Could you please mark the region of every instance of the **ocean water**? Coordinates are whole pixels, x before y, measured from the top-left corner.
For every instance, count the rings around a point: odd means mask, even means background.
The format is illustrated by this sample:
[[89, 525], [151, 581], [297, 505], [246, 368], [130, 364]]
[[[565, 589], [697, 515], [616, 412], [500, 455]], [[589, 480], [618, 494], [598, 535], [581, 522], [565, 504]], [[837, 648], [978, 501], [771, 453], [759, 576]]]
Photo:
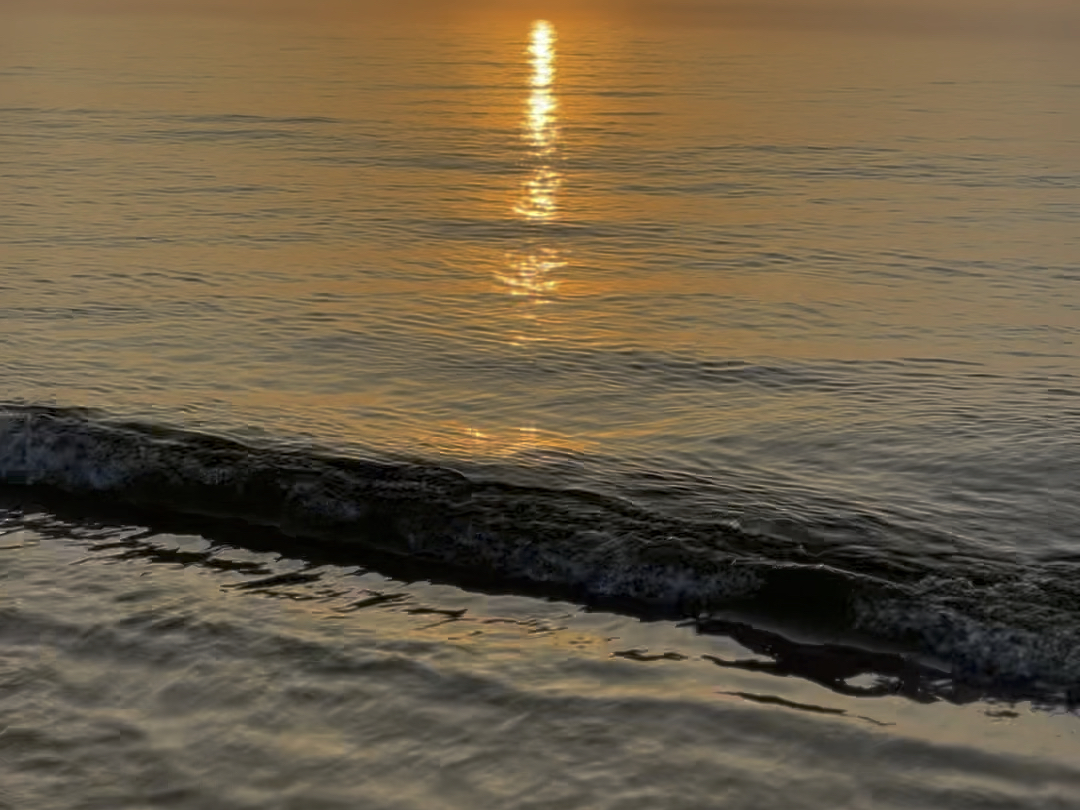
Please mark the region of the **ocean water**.
[[0, 808], [673, 807], [1080, 807], [1080, 351], [1080, 65], [1072, 41], [1032, 35], [731, 29], [614, 19], [514, 17], [374, 23], [370, 19], [7, 13], [0, 42]]

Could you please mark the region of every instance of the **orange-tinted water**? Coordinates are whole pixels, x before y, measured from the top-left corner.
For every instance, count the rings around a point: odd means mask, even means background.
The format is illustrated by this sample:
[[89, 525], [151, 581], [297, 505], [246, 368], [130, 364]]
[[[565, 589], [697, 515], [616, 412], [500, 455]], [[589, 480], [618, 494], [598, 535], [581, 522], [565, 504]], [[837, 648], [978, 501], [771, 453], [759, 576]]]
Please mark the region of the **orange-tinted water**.
[[[122, 670], [143, 682], [163, 630], [130, 603], [154, 568], [114, 519], [103, 532], [135, 556], [120, 565], [96, 554], [76, 573], [53, 574], [44, 560], [82, 554], [84, 525], [70, 515], [45, 544], [19, 487], [28, 480], [159, 510], [124, 520], [153, 526], [162, 513], [202, 511], [260, 521], [304, 537], [318, 522], [360, 513], [365, 544], [455, 567], [449, 582], [568, 588], [581, 599], [630, 598], [631, 607], [715, 604], [757, 586], [756, 609], [803, 613], [817, 642], [836, 630], [831, 604], [845, 604], [843, 627], [942, 667], [948, 686], [919, 685], [935, 705], [882, 743], [924, 762], [942, 705], [970, 687], [976, 709], [961, 708], [957, 764], [930, 793], [876, 769], [880, 792], [847, 781], [840, 753], [824, 767], [846, 786], [806, 796], [806, 806], [944, 804], [991, 795], [999, 804], [1070, 800], [1077, 776], [1051, 752], [1076, 730], [1038, 712], [1011, 729], [1045, 745], [1036, 779], [1016, 750], [971, 753], [1008, 694], [1066, 710], [1079, 677], [1077, 592], [1080, 278], [1080, 72], [1068, 37], [1021, 34], [887, 33], [888, 25], [811, 31], [668, 25], [647, 13], [411, 15], [383, 21], [322, 6], [320, 14], [3, 14], [0, 32], [0, 404], [0, 468], [10, 525], [31, 539], [12, 545], [10, 694], [19, 752], [38, 724], [64, 729], [64, 712], [103, 712], [192, 774], [214, 770], [177, 753], [211, 725], [158, 718], [160, 694], [85, 702], [77, 666], [106, 681]], [[470, 675], [489, 725], [457, 715], [442, 687], [402, 693], [411, 720], [403, 737], [378, 727], [372, 773], [400, 753], [426, 772], [431, 751], [454, 759], [454, 727], [509, 729], [526, 716], [547, 764], [529, 778], [551, 780], [566, 730], [584, 763], [593, 724], [624, 724], [618, 755], [547, 800], [552, 807], [666, 804], [644, 786], [615, 792], [661, 746], [709, 769], [729, 741], [702, 727], [682, 749], [661, 716], [734, 711], [732, 701], [762, 706], [728, 794], [704, 776], [683, 804], [705, 807], [717, 789], [752, 806], [777, 806], [775, 793], [753, 791], [775, 767], [774, 712], [827, 707], [838, 717], [896, 722], [919, 706], [909, 694], [871, 711], [815, 668], [817, 651], [730, 626], [702, 642], [663, 622], [654, 631], [605, 613], [628, 649], [608, 647], [604, 630], [554, 630], [538, 665], [521, 639], [478, 642]], [[265, 764], [293, 756], [270, 737], [326, 746], [312, 767], [362, 760], [359, 739], [326, 736], [339, 700], [350, 723], [362, 722], [353, 692], [299, 673], [319, 708], [267, 685], [299, 664], [272, 639], [307, 639], [316, 658], [363, 648], [359, 636], [387, 633], [399, 664], [426, 684], [465, 670], [458, 636], [430, 639], [397, 609], [406, 604], [486, 614], [476, 593], [396, 581], [378, 622], [359, 621], [314, 585], [298, 585], [296, 608], [259, 623], [260, 596], [214, 596], [214, 564], [162, 572], [164, 609], [207, 679], [169, 662], [165, 678], [197, 703], [228, 679], [198, 637], [222, 615], [262, 685], [218, 756]], [[482, 765], [508, 744], [499, 731], [472, 753], [474, 773], [447, 806], [530, 806], [504, 783], [523, 763]], [[87, 599], [80, 611], [117, 613], [82, 626], [48, 610], [47, 577]], [[25, 653], [58, 657], [40, 713], [28, 715]], [[220, 806], [314, 806], [309, 786], [270, 801], [272, 778]], [[526, 622], [591, 623], [591, 616], [515, 595]], [[816, 717], [794, 745], [796, 783], [815, 770], [812, 738], [838, 729]], [[514, 695], [548, 693], [524, 673], [537, 665], [559, 704], [513, 711]], [[447, 720], [433, 749], [410, 748], [431, 712]], [[315, 581], [352, 593], [367, 581], [320, 569]], [[737, 638], [769, 667], [716, 667], [713, 658], [738, 661]], [[400, 803], [422, 806], [449, 788], [437, 779]], [[217, 776], [174, 800], [205, 808]], [[124, 634], [133, 638], [93, 658], [95, 633]], [[289, 567], [311, 563], [297, 548], [275, 546]], [[617, 655], [639, 648], [678, 654], [658, 661]], [[252, 454], [212, 444], [205, 434], [243, 442]], [[837, 732], [847, 753], [874, 741]], [[293, 718], [262, 730], [266, 711]], [[1015, 770], [995, 783], [999, 755]], [[154, 549], [176, 534], [156, 526]], [[123, 801], [165, 804], [136, 791]], [[357, 457], [389, 465], [356, 471]]]

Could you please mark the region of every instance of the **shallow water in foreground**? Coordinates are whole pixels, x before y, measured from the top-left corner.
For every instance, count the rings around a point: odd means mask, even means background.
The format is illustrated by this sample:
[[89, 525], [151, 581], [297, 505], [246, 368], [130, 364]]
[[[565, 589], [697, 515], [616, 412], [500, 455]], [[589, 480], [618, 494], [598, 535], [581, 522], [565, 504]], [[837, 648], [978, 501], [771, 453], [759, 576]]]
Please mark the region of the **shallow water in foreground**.
[[871, 671], [850, 673], [847, 694], [808, 679], [815, 662], [769, 653], [751, 636], [710, 635], [686, 623], [640, 620], [557, 601], [465, 591], [449, 585], [395, 581], [377, 573], [133, 526], [72, 524], [42, 512], [18, 514], [9, 507], [3, 518], [0, 644], [0, 808], [130, 807], [225, 808], [616, 808], [667, 807], [1068, 808], [1080, 797], [1080, 728], [1071, 713], [987, 700], [976, 692], [913, 697], [872, 690], [882, 680]]

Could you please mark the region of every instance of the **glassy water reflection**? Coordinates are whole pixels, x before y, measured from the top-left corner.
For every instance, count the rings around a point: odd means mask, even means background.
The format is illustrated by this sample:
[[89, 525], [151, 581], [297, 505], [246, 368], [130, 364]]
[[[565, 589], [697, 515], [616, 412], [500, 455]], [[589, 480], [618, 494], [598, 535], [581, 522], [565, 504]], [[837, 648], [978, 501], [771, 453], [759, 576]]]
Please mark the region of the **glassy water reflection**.
[[[558, 195], [563, 178], [558, 168], [558, 102], [555, 94], [556, 72], [556, 31], [548, 21], [538, 20], [533, 23], [526, 52], [531, 69], [522, 128], [522, 137], [528, 146], [528, 173], [513, 209], [518, 219], [537, 228], [536, 232], [530, 232], [526, 248], [508, 256], [508, 271], [499, 277], [513, 296], [532, 299], [534, 303], [546, 303], [559, 284], [553, 274], [565, 264], [558, 248], [541, 226], [559, 219]], [[534, 312], [526, 317], [536, 317]]]
[[560, 16], [554, 24], [527, 19], [471, 30], [390, 36], [199, 23], [53, 21], [8, 37], [1, 51], [8, 178], [20, 199], [5, 209], [0, 367], [9, 399], [79, 406], [191, 425], [256, 441], [309, 441], [341, 451], [520, 462], [534, 475], [536, 447], [579, 459], [596, 487], [654, 468], [697, 477], [691, 496], [726, 509], [734, 489], [756, 504], [820, 493], [925, 518], [960, 536], [1068, 550], [1075, 534], [1073, 439], [1077, 152], [1066, 136], [1078, 108], [1068, 62], [1005, 59], [999, 48], [954, 47], [927, 59], [923, 44], [707, 35], [581, 23]]

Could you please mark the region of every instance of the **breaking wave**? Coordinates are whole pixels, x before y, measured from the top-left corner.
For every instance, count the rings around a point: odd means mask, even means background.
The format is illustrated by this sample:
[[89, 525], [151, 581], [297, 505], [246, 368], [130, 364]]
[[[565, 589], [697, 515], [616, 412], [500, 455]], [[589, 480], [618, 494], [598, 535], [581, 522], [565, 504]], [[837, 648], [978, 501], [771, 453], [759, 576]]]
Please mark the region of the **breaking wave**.
[[1041, 568], [982, 565], [977, 571], [942, 570], [940, 564], [858, 565], [858, 557], [841, 549], [809, 556], [798, 543], [768, 538], [729, 519], [676, 517], [618, 497], [577, 489], [528, 486], [467, 475], [444, 465], [343, 457], [312, 451], [253, 447], [228, 439], [145, 423], [115, 421], [86, 410], [13, 405], [0, 412], [0, 486], [41, 487], [167, 513], [239, 519], [309, 542], [426, 562], [504, 583], [549, 589], [585, 602], [615, 602], [630, 609], [657, 610], [698, 618], [729, 610], [784, 616], [829, 630], [848, 630], [891, 642], [941, 662], [957, 681], [1074, 703], [1080, 700], [1080, 593], [1075, 562]]

